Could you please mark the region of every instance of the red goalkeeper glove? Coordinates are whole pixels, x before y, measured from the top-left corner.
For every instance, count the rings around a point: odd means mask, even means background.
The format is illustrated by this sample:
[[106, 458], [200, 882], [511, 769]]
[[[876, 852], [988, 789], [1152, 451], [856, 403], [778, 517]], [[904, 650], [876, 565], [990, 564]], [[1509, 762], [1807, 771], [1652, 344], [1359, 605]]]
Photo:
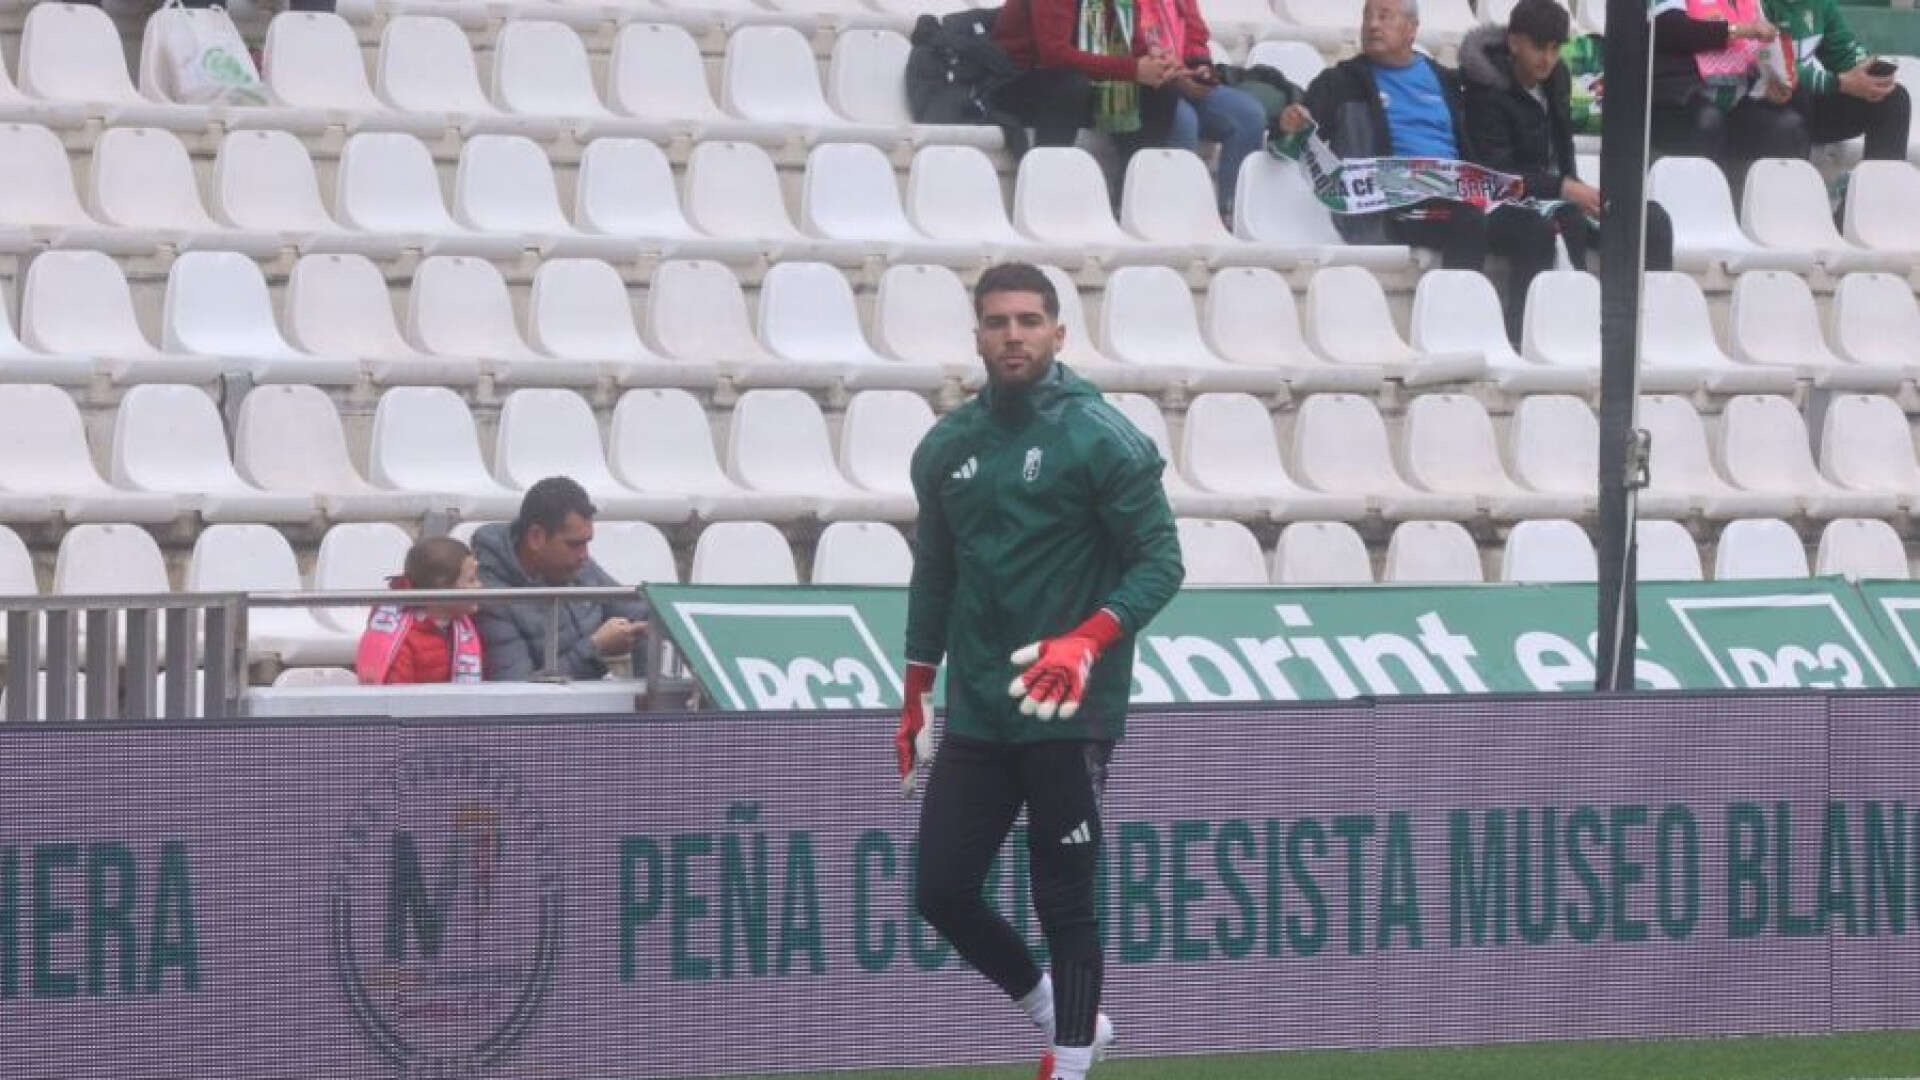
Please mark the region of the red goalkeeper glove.
[[1113, 614], [1103, 607], [1078, 626], [1063, 635], [1033, 643], [1015, 652], [1011, 658], [1012, 663], [1026, 666], [1026, 670], [1009, 684], [1009, 696], [1020, 700], [1020, 712], [1043, 721], [1071, 719], [1077, 711], [1084, 695], [1091, 668], [1102, 652], [1122, 636], [1121, 626]]
[[894, 740], [903, 797], [912, 798], [917, 787], [919, 767], [931, 759], [933, 751], [933, 731], [931, 725], [934, 713], [932, 695], [938, 669], [933, 665], [911, 661], [907, 664], [903, 707]]

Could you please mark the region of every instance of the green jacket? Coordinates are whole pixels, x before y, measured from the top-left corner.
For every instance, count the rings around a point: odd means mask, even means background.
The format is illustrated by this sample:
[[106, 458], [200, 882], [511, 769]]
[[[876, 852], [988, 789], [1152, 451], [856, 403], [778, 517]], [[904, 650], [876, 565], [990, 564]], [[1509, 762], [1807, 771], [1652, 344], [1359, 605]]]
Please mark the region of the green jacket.
[[1837, 88], [1837, 75], [1856, 67], [1870, 58], [1872, 53], [1855, 35], [1840, 12], [1839, 0], [1764, 0], [1764, 12], [1768, 20], [1793, 39], [1799, 63], [1799, 81], [1811, 94], [1833, 93]]
[[[1102, 398], [1098, 389], [1056, 361], [1052, 370], [1021, 396], [997, 395], [991, 386], [937, 423], [916, 449], [910, 469], [919, 511], [904, 655], [910, 661], [937, 664], [947, 656], [946, 731], [964, 738], [1002, 742], [1122, 738], [1131, 685], [1134, 637], [1176, 593], [1184, 574], [1174, 521], [1162, 487], [1163, 463], [1153, 443]], [[1074, 720], [1043, 722], [1021, 715], [1007, 688], [1018, 672], [1008, 657], [1022, 645], [1069, 630], [1103, 606], [1115, 614], [1125, 634], [1094, 666], [1082, 706]]]

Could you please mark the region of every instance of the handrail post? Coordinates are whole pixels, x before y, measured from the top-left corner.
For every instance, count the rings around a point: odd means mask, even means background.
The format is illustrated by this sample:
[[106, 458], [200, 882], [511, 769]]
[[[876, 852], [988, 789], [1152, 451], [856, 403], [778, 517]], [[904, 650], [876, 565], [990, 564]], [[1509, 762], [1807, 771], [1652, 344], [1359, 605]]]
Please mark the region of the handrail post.
[[6, 709], [5, 720], [34, 720], [39, 714], [39, 682], [37, 677], [40, 669], [41, 648], [39, 612], [29, 609], [7, 612], [7, 658]]

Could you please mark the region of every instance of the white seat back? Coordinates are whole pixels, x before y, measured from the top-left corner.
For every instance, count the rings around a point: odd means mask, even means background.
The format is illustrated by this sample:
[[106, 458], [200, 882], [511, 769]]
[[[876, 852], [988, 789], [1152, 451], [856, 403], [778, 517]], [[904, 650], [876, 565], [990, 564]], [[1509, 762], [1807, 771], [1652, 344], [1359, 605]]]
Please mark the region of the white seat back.
[[[636, 389], [623, 394], [613, 416], [609, 440], [609, 457], [615, 472], [634, 488], [661, 487], [671, 490], [698, 490], [723, 491], [735, 488], [720, 466], [707, 413], [693, 393], [678, 389]], [[671, 477], [672, 486], [646, 481]]]
[[289, 132], [266, 130], [230, 131], [222, 141], [214, 164], [212, 205], [218, 217], [227, 224], [241, 228], [293, 233], [337, 231], [339, 227], [323, 204], [313, 159], [300, 139]]
[[704, 529], [695, 544], [689, 579], [694, 584], [773, 585], [798, 584], [798, 577], [791, 549], [778, 530], [764, 521], [717, 522]]
[[1910, 563], [1902, 539], [1890, 523], [1879, 519], [1842, 518], [1830, 521], [1822, 531], [1816, 555], [1814, 572], [1818, 575], [1841, 574], [1860, 579], [1909, 579], [1912, 575]]
[[1538, 491], [1597, 498], [1599, 421], [1583, 399], [1572, 395], [1541, 394], [1524, 396], [1515, 407], [1509, 431], [1512, 462], [1517, 480]]
[[0, 489], [19, 488], [36, 491], [64, 491], [75, 494], [95, 491], [105, 485], [90, 452], [80, 409], [70, 393], [57, 387], [44, 384], [0, 384]]
[[1345, 242], [1334, 225], [1329, 209], [1319, 201], [1297, 165], [1266, 154], [1252, 154], [1245, 160], [1237, 179], [1234, 206], [1234, 233], [1241, 237], [1282, 246], [1305, 247], [1341, 245]]
[[943, 266], [915, 264], [891, 266], [881, 277], [874, 300], [873, 342], [880, 351], [901, 360], [957, 366], [975, 364], [978, 356], [974, 343], [975, 319], [971, 297], [956, 273]]
[[708, 141], [696, 145], [688, 158], [684, 179], [686, 217], [695, 228], [714, 236], [762, 240], [799, 238], [799, 234], [787, 210], [772, 159], [763, 148], [746, 142]]
[[1018, 242], [1022, 240], [1012, 226], [993, 162], [976, 146], [925, 146], [915, 154], [908, 176], [905, 202], [911, 220], [920, 231], [935, 239], [986, 242]]
[[1600, 288], [1598, 278], [1584, 271], [1546, 271], [1536, 276], [1528, 290], [1523, 320], [1522, 345], [1525, 355], [1531, 360], [1563, 367], [1598, 368], [1600, 359]]
[[1747, 174], [1742, 196], [1742, 227], [1759, 242], [1770, 247], [1799, 250], [1835, 250], [1849, 247], [1836, 228], [1824, 180], [1809, 160], [1774, 158], [1756, 161]]
[[906, 92], [906, 66], [912, 46], [906, 37], [894, 30], [851, 27], [837, 35], [827, 69], [827, 102], [841, 115], [857, 122], [904, 128], [913, 123]]
[[844, 275], [830, 264], [813, 262], [782, 262], [769, 269], [762, 280], [758, 308], [758, 329], [761, 342], [775, 355], [792, 360], [825, 363], [867, 362], [878, 359], [864, 338], [852, 290]]
[[471, 228], [488, 231], [565, 235], [574, 231], [560, 206], [556, 183], [545, 151], [529, 137], [508, 135], [474, 135], [466, 141], [455, 173], [453, 207], [457, 219]]
[[842, 521], [830, 524], [823, 530], [817, 543], [809, 582], [815, 585], [907, 585], [912, 574], [912, 553], [906, 540], [896, 528], [886, 523]]
[[[335, 524], [323, 536], [316, 556], [313, 573], [313, 588], [318, 591], [354, 591], [387, 589], [390, 578], [403, 572], [406, 555], [413, 541], [398, 525], [386, 522]], [[333, 630], [357, 634], [364, 630], [368, 615], [368, 608], [338, 607], [317, 607], [312, 609], [316, 620]]]
[[653, 143], [644, 139], [602, 138], [589, 143], [582, 154], [576, 181], [574, 219], [584, 231], [617, 236], [680, 237], [694, 234], [682, 211], [671, 168], [663, 151]]
[[459, 493], [474, 490], [491, 490], [493, 485], [481, 456], [476, 427], [465, 403], [455, 391], [442, 387], [397, 387], [383, 394], [376, 409], [369, 453], [369, 478], [381, 486], [412, 491]]
[[1016, 176], [1013, 203], [1014, 226], [1030, 237], [1056, 243], [1111, 243], [1128, 241], [1114, 220], [1109, 201], [1103, 196], [1107, 184], [1099, 166], [1088, 153], [1075, 147], [1036, 147], [1022, 157]]
[[274, 358], [292, 352], [277, 325], [266, 281], [259, 265], [247, 257], [233, 252], [194, 251], [181, 254], [170, 267], [162, 312], [162, 340], [167, 349], [210, 356]]
[[520, 334], [505, 281], [494, 264], [479, 258], [459, 256], [435, 256], [422, 260], [417, 268], [409, 298], [408, 324], [411, 338], [424, 350], [446, 356], [499, 357], [522, 357], [532, 355]]
[[596, 259], [548, 259], [536, 270], [528, 301], [528, 336], [533, 346], [556, 357], [606, 359], [644, 355], [648, 352], [640, 338], [626, 285], [612, 265]]
[[367, 257], [347, 254], [315, 254], [299, 258], [289, 276], [285, 298], [287, 336], [305, 350], [369, 358], [387, 358], [407, 355], [415, 351], [403, 338], [394, 315], [384, 274]]
[[652, 583], [673, 583], [678, 581], [678, 570], [670, 543], [658, 527], [648, 522], [596, 521], [589, 556], [618, 584], [633, 586]]
[[1563, 519], [1535, 519], [1518, 522], [1512, 529], [1503, 552], [1500, 580], [1515, 583], [1568, 583], [1591, 582], [1597, 579], [1597, 560], [1591, 541], [1577, 523]]
[[590, 491], [618, 491], [621, 487], [611, 474], [592, 409], [582, 397], [572, 391], [556, 389], [524, 389], [509, 394], [501, 408], [494, 452], [494, 475], [503, 485], [522, 490], [549, 476], [568, 476]]
[[335, 209], [338, 219], [349, 227], [380, 233], [448, 233], [460, 231], [447, 210], [430, 152], [418, 138], [404, 133], [362, 131], [346, 139], [337, 167]]
[[1177, 271], [1163, 266], [1132, 266], [1115, 269], [1109, 274], [1101, 314], [1101, 340], [1103, 353], [1123, 362], [1143, 364], [1164, 363], [1219, 363], [1201, 334], [1191, 289]]
[[142, 100], [129, 77], [125, 52], [119, 32], [101, 6], [69, 3], [39, 3], [28, 12], [21, 32], [17, 73], [20, 87], [29, 95], [53, 101], [100, 103], [128, 103]]
[[1224, 520], [1181, 518], [1175, 522], [1186, 574], [1182, 587], [1235, 586], [1266, 585], [1268, 578], [1267, 559], [1252, 531], [1239, 522]]
[[1797, 275], [1782, 271], [1751, 271], [1741, 275], [1735, 284], [1730, 311], [1732, 349], [1745, 362], [1781, 366], [1836, 363], [1823, 338], [1814, 298], [1809, 284]]
[[1809, 567], [1805, 548], [1790, 524], [1777, 518], [1755, 518], [1730, 521], [1721, 535], [1716, 551], [1713, 576], [1715, 580], [1788, 579], [1809, 577]]
[[1484, 571], [1477, 546], [1464, 526], [1454, 521], [1411, 520], [1400, 523], [1390, 535], [1382, 577], [1383, 581], [1409, 584], [1476, 583], [1484, 581]]
[[1140, 237], [1163, 242], [1229, 244], [1234, 241], [1221, 222], [1215, 186], [1202, 159], [1187, 150], [1146, 148], [1133, 153], [1127, 166], [1122, 200], [1121, 222], [1125, 228]]
[[1676, 521], [1664, 520], [1641, 520], [1636, 523], [1636, 572], [1639, 581], [1698, 581], [1704, 578], [1700, 554], [1685, 526]]
[[1282, 358], [1310, 355], [1302, 333], [1296, 301], [1285, 279], [1277, 271], [1266, 267], [1235, 267], [1219, 270], [1211, 280], [1204, 307], [1204, 326], [1206, 338], [1213, 350], [1224, 358], [1239, 363], [1260, 363]]
[[1429, 353], [1480, 352], [1491, 362], [1515, 363], [1521, 360], [1510, 344], [1498, 294], [1486, 276], [1476, 271], [1439, 269], [1423, 273], [1415, 292], [1410, 334], [1412, 347]]
[[665, 355], [698, 360], [738, 360], [766, 358], [767, 354], [754, 334], [741, 284], [728, 268], [716, 262], [701, 260], [673, 260], [661, 263], [655, 270], [649, 293], [647, 335], [649, 343]]
[[1275, 477], [1285, 484], [1286, 474], [1271, 415], [1257, 397], [1242, 393], [1210, 393], [1198, 395], [1190, 402], [1183, 431], [1183, 450], [1181, 457], [1189, 476], [1202, 488], [1215, 491], [1258, 491], [1274, 486]]
[[622, 27], [615, 39], [609, 61], [608, 98], [616, 111], [631, 116], [685, 120], [719, 119], [723, 114], [713, 99], [699, 46], [685, 27], [662, 22], [631, 22]]
[[1908, 162], [1882, 161], [1863, 161], [1854, 168], [1848, 184], [1844, 212], [1844, 235], [1847, 240], [1872, 249], [1906, 252], [1920, 252], [1920, 223], [1912, 212], [1913, 207], [1920, 204], [1920, 168]]
[[819, 68], [807, 39], [795, 27], [776, 25], [752, 25], [736, 28], [728, 37], [721, 70], [721, 104], [728, 111], [751, 120], [801, 125], [828, 123], [838, 120], [822, 95]]
[[1304, 88], [1328, 66], [1320, 50], [1308, 42], [1271, 39], [1255, 42], [1247, 52], [1246, 67], [1265, 65], [1276, 69], [1297, 86]]
[[865, 143], [827, 143], [816, 146], [808, 155], [801, 196], [801, 222], [809, 233], [828, 238], [902, 240], [918, 239], [917, 231], [907, 222], [893, 168], [879, 148]]
[[1406, 488], [1394, 464], [1384, 420], [1372, 401], [1357, 394], [1314, 394], [1301, 403], [1295, 419], [1292, 461], [1301, 479], [1309, 486], [1324, 492], [1361, 493]]
[[143, 356], [156, 351], [137, 323], [131, 292], [123, 272], [110, 256], [94, 251], [47, 251], [37, 256], [29, 266], [22, 301], [22, 338], [28, 346], [45, 352], [112, 357]]
[[748, 391], [739, 398], [730, 424], [726, 460], [729, 473], [742, 485], [759, 491], [829, 495], [843, 490], [848, 484], [835, 464], [824, 415], [811, 397], [799, 390], [772, 389]]
[[1785, 397], [1774, 395], [1739, 395], [1726, 400], [1720, 423], [1720, 457], [1729, 479], [1736, 485], [1753, 491], [1812, 493], [1826, 486], [1813, 462], [1808, 431], [1799, 410]]
[[12, 529], [0, 525], [0, 596], [36, 596], [39, 591], [31, 556], [25, 544]]
[[[187, 591], [301, 591], [304, 587], [292, 546], [280, 531], [271, 526], [257, 523], [221, 523], [207, 526], [196, 540], [189, 561], [184, 585]], [[249, 616], [275, 612], [275, 609], [260, 609]]]
[[206, 492], [229, 491], [245, 487], [232, 465], [222, 423], [211, 397], [196, 387], [166, 384], [146, 384], [129, 388], [115, 416], [110, 472], [117, 482], [147, 491]]
[[51, 593], [55, 595], [128, 594], [166, 593], [171, 590], [164, 559], [155, 538], [137, 525], [87, 523], [71, 527], [62, 538], [56, 554]]
[[445, 112], [483, 116], [497, 111], [483, 92], [467, 34], [454, 20], [435, 16], [400, 15], [389, 20], [381, 36], [375, 70], [375, 85], [379, 95], [399, 110], [418, 112]]
[[385, 106], [373, 93], [355, 30], [342, 16], [330, 11], [285, 11], [274, 17], [268, 25], [262, 56], [262, 78], [274, 98], [285, 105], [370, 112], [385, 111]]
[[1513, 492], [1516, 487], [1502, 463], [1491, 418], [1479, 400], [1466, 394], [1423, 394], [1408, 403], [1404, 436], [1405, 459], [1408, 477], [1427, 490], [1471, 494], [1501, 494]]
[[1844, 487], [1869, 490], [1900, 491], [1920, 491], [1920, 460], [1916, 459], [1914, 439], [1904, 409], [1891, 397], [1860, 394], [1835, 394], [1828, 403], [1823, 424], [1819, 458], [1823, 474]]
[[584, 117], [607, 113], [593, 85], [593, 76], [586, 48], [579, 35], [565, 23], [535, 19], [506, 19], [496, 37], [492, 71], [493, 99], [510, 112], [531, 115]]
[[912, 490], [909, 468], [913, 452], [936, 421], [931, 407], [916, 393], [898, 390], [874, 390], [855, 394], [848, 404], [840, 428], [839, 458], [842, 470], [857, 486], [874, 491], [911, 494]]
[[170, 132], [156, 128], [110, 128], [102, 132], [94, 148], [91, 172], [91, 205], [100, 220], [123, 227], [179, 230], [219, 228], [202, 203], [185, 146]]
[[1413, 352], [1397, 330], [1380, 281], [1362, 267], [1327, 267], [1316, 272], [1310, 280], [1306, 298], [1306, 335], [1316, 350], [1334, 361], [1349, 363], [1404, 363], [1413, 359]]
[[0, 224], [97, 226], [96, 222], [81, 204], [65, 148], [59, 137], [47, 128], [32, 124], [0, 123], [0, 189], [8, 192], [6, 200], [0, 200]]
[[1282, 529], [1272, 558], [1271, 579], [1275, 584], [1314, 585], [1370, 584], [1374, 580], [1370, 561], [1364, 541], [1352, 526], [1342, 522], [1294, 522]]
[[237, 470], [246, 480], [265, 489], [295, 491], [312, 490], [341, 493], [373, 491], [353, 464], [339, 412], [324, 390], [304, 385], [269, 385], [255, 387], [243, 400], [234, 433], [234, 457]]
[[1831, 338], [1840, 354], [1852, 362], [1890, 367], [1908, 367], [1920, 361], [1920, 304], [1906, 280], [1890, 273], [1857, 273], [1844, 276], [1835, 289], [1831, 310]]

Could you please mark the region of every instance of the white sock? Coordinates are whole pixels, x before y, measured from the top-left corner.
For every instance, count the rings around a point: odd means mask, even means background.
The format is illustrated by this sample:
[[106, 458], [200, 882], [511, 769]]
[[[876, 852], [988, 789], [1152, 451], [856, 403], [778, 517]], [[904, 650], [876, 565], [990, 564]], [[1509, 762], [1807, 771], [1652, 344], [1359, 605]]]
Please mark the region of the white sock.
[[1055, 1061], [1053, 1079], [1058, 1080], [1084, 1080], [1093, 1060], [1093, 1051], [1091, 1047], [1066, 1047], [1054, 1046], [1053, 1051]]
[[1053, 985], [1049, 974], [1043, 973], [1035, 988], [1017, 1001], [1017, 1005], [1033, 1023], [1047, 1033], [1050, 1040], [1054, 1030], [1054, 1014]]

